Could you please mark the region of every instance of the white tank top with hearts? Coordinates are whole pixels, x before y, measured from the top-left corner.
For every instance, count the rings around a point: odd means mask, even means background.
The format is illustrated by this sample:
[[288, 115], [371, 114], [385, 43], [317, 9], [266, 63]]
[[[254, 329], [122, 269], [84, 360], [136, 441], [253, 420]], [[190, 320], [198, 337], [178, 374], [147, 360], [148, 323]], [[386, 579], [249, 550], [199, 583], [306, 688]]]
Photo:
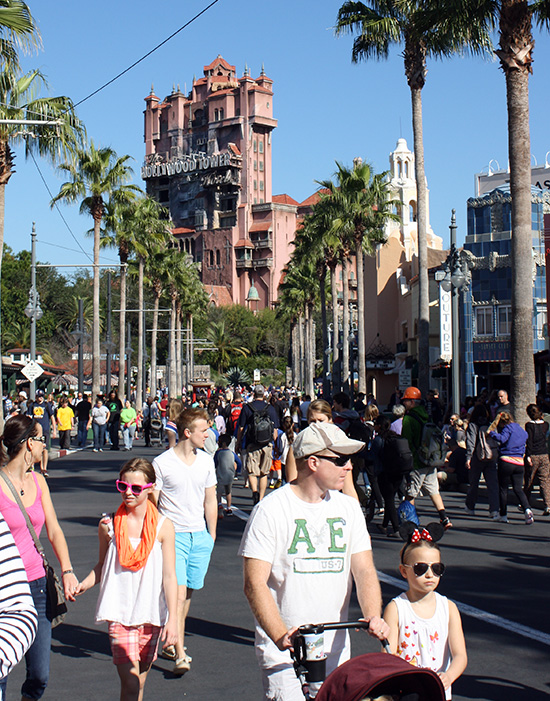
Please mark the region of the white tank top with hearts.
[[[451, 657], [448, 639], [449, 625], [449, 607], [447, 598], [434, 591], [436, 599], [436, 607], [434, 615], [429, 619], [423, 619], [415, 613], [410, 602], [405, 593], [393, 599], [397, 607], [399, 624], [397, 655], [415, 666], [431, 669], [437, 673], [447, 670], [451, 662]], [[446, 693], [446, 699], [452, 699], [450, 686]]]

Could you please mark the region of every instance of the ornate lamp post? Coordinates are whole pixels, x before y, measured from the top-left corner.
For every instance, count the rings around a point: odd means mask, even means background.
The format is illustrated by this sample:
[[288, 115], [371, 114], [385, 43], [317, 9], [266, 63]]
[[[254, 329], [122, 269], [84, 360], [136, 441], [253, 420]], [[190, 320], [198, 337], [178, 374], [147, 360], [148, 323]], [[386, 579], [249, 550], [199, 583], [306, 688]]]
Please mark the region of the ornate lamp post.
[[452, 401], [453, 413], [460, 413], [460, 383], [459, 322], [459, 293], [469, 287], [471, 280], [470, 267], [467, 258], [456, 248], [456, 212], [453, 208], [451, 217], [450, 232], [450, 251], [443, 269], [444, 275], [440, 281], [442, 288], [447, 292], [452, 291], [451, 308], [452, 348]]
[[[24, 312], [26, 316], [30, 319], [31, 327], [30, 332], [31, 346], [30, 350], [31, 358], [31, 362], [36, 362], [36, 322], [42, 318], [43, 314], [40, 304], [38, 292], [36, 288], [36, 233], [35, 224], [33, 221], [31, 237], [31, 287], [29, 291], [29, 300]], [[35, 380], [30, 381], [30, 399], [35, 400]]]

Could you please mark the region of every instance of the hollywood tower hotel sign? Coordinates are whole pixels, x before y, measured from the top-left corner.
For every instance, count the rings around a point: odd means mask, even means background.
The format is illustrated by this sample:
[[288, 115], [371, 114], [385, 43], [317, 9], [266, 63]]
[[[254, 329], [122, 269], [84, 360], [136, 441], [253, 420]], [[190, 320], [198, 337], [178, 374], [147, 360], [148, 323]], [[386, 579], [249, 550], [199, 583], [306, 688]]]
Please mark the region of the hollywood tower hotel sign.
[[273, 97], [272, 82], [262, 69], [260, 76], [253, 80], [247, 68], [239, 79], [234, 68], [219, 55], [210, 65], [204, 66], [203, 77], [193, 81], [192, 91], [185, 95], [177, 87], [162, 102], [152, 91], [145, 99], [145, 134], [146, 154], [141, 174], [146, 183], [147, 193], [166, 207], [175, 226], [173, 232], [181, 250], [190, 254], [201, 266], [202, 281], [216, 303], [247, 303], [251, 286], [259, 293], [252, 309], [271, 306], [275, 302], [283, 269], [289, 258], [290, 247], [296, 228], [296, 204], [285, 196], [272, 196], [272, 132], [278, 123], [273, 117]]

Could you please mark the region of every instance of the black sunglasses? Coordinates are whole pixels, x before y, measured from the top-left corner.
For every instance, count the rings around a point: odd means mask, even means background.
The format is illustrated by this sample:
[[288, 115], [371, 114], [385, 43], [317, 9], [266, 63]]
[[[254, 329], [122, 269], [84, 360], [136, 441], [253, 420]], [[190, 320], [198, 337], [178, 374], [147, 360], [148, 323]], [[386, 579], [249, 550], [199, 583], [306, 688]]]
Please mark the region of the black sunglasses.
[[343, 467], [350, 461], [350, 457], [345, 455], [343, 456], [329, 456], [320, 455], [316, 456], [331, 462], [338, 467]]
[[445, 570], [445, 566], [442, 562], [430, 563], [424, 563], [422, 562], [411, 565], [404, 564], [405, 567], [412, 567], [415, 575], [417, 577], [423, 576], [427, 571], [430, 567], [432, 572], [435, 577], [441, 577]]

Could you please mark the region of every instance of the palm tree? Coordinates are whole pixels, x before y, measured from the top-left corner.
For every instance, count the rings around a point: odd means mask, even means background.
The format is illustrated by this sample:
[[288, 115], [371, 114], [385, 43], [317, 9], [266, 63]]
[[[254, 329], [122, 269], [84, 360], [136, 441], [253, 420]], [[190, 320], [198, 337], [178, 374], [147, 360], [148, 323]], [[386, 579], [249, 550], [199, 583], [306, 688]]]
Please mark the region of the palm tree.
[[152, 198], [145, 196], [133, 203], [128, 213], [127, 230], [131, 232], [129, 239], [131, 247], [137, 258], [138, 264], [138, 332], [138, 358], [137, 362], [138, 368], [136, 388], [136, 406], [141, 407], [144, 400], [142, 396], [143, 379], [143, 366], [145, 330], [145, 322], [146, 318], [144, 300], [145, 262], [149, 255], [150, 246], [169, 241], [172, 237], [170, 230], [171, 223], [166, 217], [166, 210]]
[[171, 262], [170, 263], [172, 254], [176, 253], [175, 249], [168, 248], [165, 243], [155, 243], [149, 248], [149, 252], [145, 262], [145, 276], [148, 283], [152, 287], [154, 300], [153, 307], [153, 317], [151, 341], [151, 391], [154, 395], [156, 389], [157, 367], [157, 351], [158, 325], [160, 301], [162, 294], [165, 289]]
[[426, 61], [428, 57], [446, 57], [467, 48], [475, 53], [487, 50], [490, 44], [488, 36], [480, 22], [472, 22], [472, 7], [467, 11], [447, 13], [421, 0], [369, 0], [368, 3], [349, 1], [344, 3], [338, 13], [336, 30], [337, 36], [349, 32], [356, 33], [352, 53], [353, 62], [370, 58], [387, 59], [391, 44], [402, 45], [406, 78], [411, 92], [417, 202], [418, 289], [419, 293], [418, 326], [418, 339], [419, 387], [424, 394], [429, 388], [429, 303], [427, 245], [427, 194], [424, 159], [422, 111], [422, 92], [427, 74]]
[[225, 321], [211, 323], [207, 331], [207, 336], [216, 350], [216, 369], [221, 374], [225, 373], [234, 355], [239, 355], [246, 358], [250, 352], [248, 348], [236, 345], [234, 339], [225, 327]]
[[97, 148], [92, 140], [88, 146], [77, 149], [72, 160], [62, 163], [59, 167], [61, 171], [67, 173], [70, 179], [62, 185], [58, 194], [51, 202], [52, 207], [58, 202], [74, 203], [80, 200], [80, 213], [91, 215], [94, 223], [94, 267], [93, 290], [94, 320], [92, 332], [92, 392], [94, 396], [100, 392], [100, 330], [99, 325], [100, 289], [99, 262], [101, 231], [101, 225], [108, 204], [131, 202], [141, 190], [135, 185], [128, 183], [133, 172], [128, 163], [131, 157], [127, 155], [120, 157], [109, 147]]
[[0, 7], [0, 70], [17, 68], [19, 64], [18, 48], [28, 51], [40, 47], [41, 43], [40, 35], [34, 19], [27, 4], [19, 0], [2, 0]]
[[355, 159], [353, 168], [349, 169], [336, 162], [337, 170], [335, 174], [337, 187], [332, 189], [331, 211], [332, 215], [332, 231], [343, 239], [349, 238], [354, 243], [356, 262], [357, 284], [358, 368], [358, 391], [366, 393], [365, 303], [364, 296], [364, 255], [373, 255], [377, 245], [385, 243], [384, 226], [389, 219], [400, 219], [390, 211], [396, 203], [389, 199], [387, 173], [374, 174], [371, 166], [360, 159]]
[[531, 28], [533, 11], [539, 24], [549, 26], [550, 4], [547, 0], [532, 5], [524, 0], [501, 0], [501, 3], [483, 3], [489, 28], [499, 22], [500, 28], [499, 50], [495, 51], [500, 60], [500, 66], [505, 74], [507, 103], [510, 176], [510, 187], [512, 198], [512, 233], [511, 237], [512, 283], [511, 370], [511, 396], [514, 416], [523, 416], [527, 405], [535, 399], [535, 378], [533, 356], [532, 228], [531, 217], [531, 163], [529, 113], [529, 75], [532, 71], [532, 55], [534, 43]]

